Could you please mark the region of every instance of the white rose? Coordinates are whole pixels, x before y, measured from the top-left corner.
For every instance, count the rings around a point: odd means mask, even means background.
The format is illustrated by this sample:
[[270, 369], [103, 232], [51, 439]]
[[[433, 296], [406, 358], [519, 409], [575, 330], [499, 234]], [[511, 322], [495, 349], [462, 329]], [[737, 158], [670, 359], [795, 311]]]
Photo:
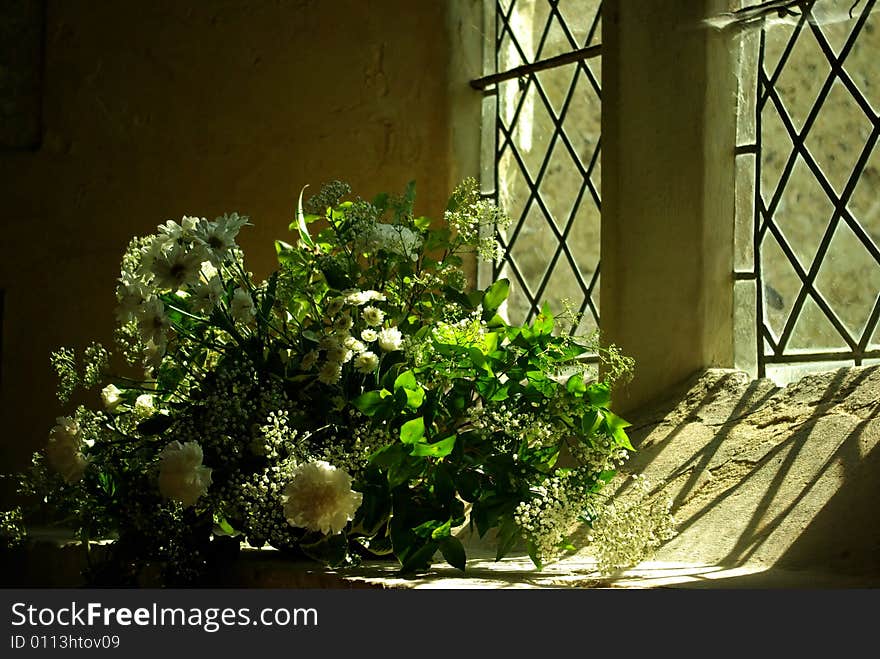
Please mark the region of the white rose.
[[52, 468], [59, 473], [68, 485], [77, 482], [82, 478], [88, 462], [80, 451], [81, 441], [79, 434], [79, 427], [76, 421], [69, 417], [58, 417], [56, 426], [51, 429], [48, 443], [46, 447], [46, 458]]
[[154, 413], [155, 409], [152, 394], [141, 394], [136, 399], [134, 409], [137, 416], [144, 417], [149, 417]]
[[182, 444], [178, 441], [173, 441], [166, 446], [160, 455], [160, 463], [158, 484], [161, 496], [180, 502], [185, 508], [194, 505], [199, 498], [206, 493], [212, 482], [212, 469], [203, 465], [203, 453], [199, 444], [194, 441], [186, 442]]
[[385, 328], [378, 333], [378, 340], [380, 348], [386, 352], [390, 352], [400, 350], [402, 346], [402, 333], [395, 327]]
[[317, 461], [299, 465], [293, 471], [291, 480], [284, 489], [282, 499], [285, 518], [293, 526], [327, 534], [338, 534], [353, 518], [362, 501], [362, 494], [351, 489], [352, 479], [348, 473], [324, 461]]
[[110, 384], [102, 389], [101, 393], [102, 401], [106, 409], [111, 411], [115, 410], [122, 401], [121, 396], [121, 391], [114, 384]]

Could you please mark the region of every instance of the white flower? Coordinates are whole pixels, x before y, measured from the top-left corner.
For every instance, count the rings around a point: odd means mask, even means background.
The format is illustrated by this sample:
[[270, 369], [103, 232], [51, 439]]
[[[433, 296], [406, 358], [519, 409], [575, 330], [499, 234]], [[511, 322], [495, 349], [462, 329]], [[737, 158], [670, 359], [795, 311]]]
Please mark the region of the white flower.
[[146, 343], [144, 358], [144, 364], [153, 369], [158, 368], [164, 357], [167, 348], [167, 344], [164, 338], [158, 342], [151, 340]]
[[78, 482], [82, 477], [88, 463], [80, 450], [81, 442], [78, 423], [70, 417], [59, 417], [55, 420], [58, 424], [51, 429], [48, 443], [46, 447], [46, 454], [47, 460], [52, 468], [59, 473], [68, 484]]
[[149, 290], [142, 281], [127, 277], [122, 277], [120, 281], [116, 294], [118, 305], [116, 309], [116, 315], [118, 320], [122, 323], [126, 323], [134, 318], [140, 307], [150, 296]]
[[351, 489], [352, 479], [348, 473], [324, 461], [316, 461], [299, 465], [292, 471], [292, 479], [284, 489], [282, 499], [285, 518], [292, 526], [326, 534], [338, 534], [352, 520], [362, 501], [362, 494]]
[[318, 373], [318, 380], [322, 383], [328, 385], [336, 384], [341, 376], [341, 363], [333, 361], [327, 361], [320, 369]]
[[353, 322], [351, 316], [347, 313], [338, 317], [333, 323], [334, 330], [338, 332], [347, 332], [353, 326]]
[[305, 354], [300, 364], [300, 368], [307, 371], [312, 369], [316, 363], [319, 357], [318, 351], [313, 350]]
[[207, 248], [217, 262], [222, 262], [226, 254], [235, 247], [235, 239], [241, 227], [247, 224], [247, 219], [234, 213], [229, 216], [224, 216], [212, 222], [201, 219], [195, 229], [194, 236], [196, 240]]
[[121, 395], [122, 392], [113, 384], [109, 384], [101, 390], [102, 401], [106, 409], [112, 411], [122, 402]]
[[347, 363], [353, 358], [353, 351], [341, 346], [327, 351], [327, 360], [330, 362], [335, 362], [340, 364]]
[[170, 327], [170, 321], [165, 311], [164, 305], [162, 301], [155, 297], [151, 297], [142, 304], [137, 310], [136, 315], [140, 334], [144, 342], [152, 342], [157, 345], [164, 345], [165, 341], [165, 333]]
[[185, 285], [198, 283], [201, 271], [201, 265], [206, 255], [204, 249], [200, 246], [192, 248], [184, 245], [175, 244], [171, 249], [164, 250], [155, 258], [150, 269], [154, 276], [154, 282], [158, 288], [176, 291]]
[[251, 296], [249, 292], [241, 288], [238, 288], [234, 291], [232, 300], [230, 303], [230, 312], [233, 318], [240, 323], [247, 324], [254, 320], [256, 313], [256, 309]]
[[352, 336], [347, 336], [343, 341], [343, 346], [348, 349], [356, 353], [360, 353], [364, 352], [366, 348], [363, 343]]
[[402, 333], [395, 327], [382, 329], [379, 333], [378, 338], [379, 346], [383, 351], [388, 352], [399, 350], [402, 346]]
[[134, 409], [136, 415], [142, 417], [149, 417], [155, 412], [155, 408], [152, 394], [141, 394], [136, 399]]
[[369, 343], [377, 340], [378, 336], [378, 332], [372, 329], [364, 329], [361, 333], [361, 338], [365, 341]]
[[177, 242], [188, 239], [192, 234], [199, 220], [198, 218], [187, 216], [183, 216], [180, 225], [169, 219], [166, 223], [162, 224], [157, 227], [159, 234], [163, 234], [167, 242]]
[[385, 295], [375, 290], [367, 290], [365, 291], [351, 291], [346, 295], [345, 302], [351, 305], [360, 306], [370, 301], [385, 301], [386, 299]]
[[206, 281], [200, 283], [193, 288], [192, 292], [191, 305], [194, 311], [205, 313], [210, 313], [220, 300], [223, 294], [223, 287], [220, 278], [215, 276]]
[[320, 350], [328, 351], [332, 350], [337, 349], [341, 347], [341, 343], [338, 338], [332, 335], [324, 335], [320, 340], [318, 345]]
[[160, 492], [163, 497], [180, 502], [185, 508], [194, 505], [199, 498], [206, 493], [212, 481], [212, 469], [203, 465], [203, 453], [199, 444], [193, 440], [182, 444], [178, 441], [173, 441], [166, 446], [160, 455], [160, 462], [158, 483]]
[[363, 309], [362, 316], [366, 324], [375, 327], [381, 326], [384, 320], [385, 315], [383, 311], [373, 306], [368, 306]]
[[362, 373], [367, 374], [372, 373], [376, 368], [378, 366], [379, 360], [378, 356], [374, 353], [370, 351], [366, 351], [361, 354], [355, 359], [354, 364], [355, 369]]

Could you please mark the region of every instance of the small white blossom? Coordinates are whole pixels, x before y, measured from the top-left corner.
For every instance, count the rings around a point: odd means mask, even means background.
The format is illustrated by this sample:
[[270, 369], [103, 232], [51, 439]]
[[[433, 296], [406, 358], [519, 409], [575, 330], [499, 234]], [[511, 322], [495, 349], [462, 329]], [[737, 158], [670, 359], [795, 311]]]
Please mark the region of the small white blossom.
[[319, 357], [318, 351], [313, 350], [305, 354], [300, 364], [300, 368], [307, 371], [312, 369], [316, 363]]
[[191, 305], [194, 311], [209, 314], [219, 302], [223, 294], [223, 288], [221, 280], [216, 275], [206, 281], [201, 282], [192, 289]]
[[149, 417], [155, 412], [155, 408], [152, 394], [141, 394], [135, 399], [134, 413], [140, 417]]
[[353, 291], [348, 293], [345, 298], [345, 302], [350, 305], [357, 306], [361, 306], [371, 301], [386, 301], [386, 295], [374, 290], [367, 290], [365, 291]]
[[138, 309], [136, 313], [136, 317], [138, 322], [138, 330], [144, 342], [151, 341], [157, 345], [165, 343], [165, 334], [171, 325], [170, 320], [166, 314], [163, 302], [156, 297], [152, 297], [144, 302]]
[[368, 343], [375, 342], [378, 338], [378, 331], [371, 329], [364, 329], [361, 333], [362, 340]]

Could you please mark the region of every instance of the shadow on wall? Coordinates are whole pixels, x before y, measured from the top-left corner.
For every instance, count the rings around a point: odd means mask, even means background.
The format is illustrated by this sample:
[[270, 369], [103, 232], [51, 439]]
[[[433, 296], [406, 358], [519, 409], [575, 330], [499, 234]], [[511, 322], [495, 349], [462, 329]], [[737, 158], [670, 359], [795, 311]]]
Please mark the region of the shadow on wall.
[[656, 485], [653, 493], [671, 497], [679, 535], [661, 548], [656, 559], [733, 567], [750, 565], [880, 578], [880, 514], [877, 509], [880, 482], [880, 367], [847, 369], [807, 377], [781, 390], [768, 380], [750, 381], [744, 373], [711, 370], [694, 381], [674, 408], [645, 415], [632, 434], [640, 449], [628, 469], [645, 474]]

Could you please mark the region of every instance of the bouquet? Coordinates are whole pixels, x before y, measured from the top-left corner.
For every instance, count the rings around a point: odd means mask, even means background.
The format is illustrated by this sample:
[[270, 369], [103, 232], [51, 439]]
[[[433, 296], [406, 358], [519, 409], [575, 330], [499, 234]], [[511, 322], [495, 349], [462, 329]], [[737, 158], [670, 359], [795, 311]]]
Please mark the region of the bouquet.
[[[521, 546], [538, 567], [571, 547], [571, 532], [584, 524], [598, 528], [608, 499], [601, 491], [633, 449], [624, 430], [628, 424], [611, 411], [611, 383], [631, 366], [616, 350], [557, 329], [547, 306], [530, 324], [510, 324], [502, 313], [510, 284], [502, 279], [481, 290], [471, 290], [462, 269], [465, 254], [497, 258], [495, 228], [509, 222], [503, 212], [479, 195], [476, 181], [468, 179], [452, 195], [442, 225], [414, 215], [414, 185], [401, 195], [351, 200], [349, 186], [333, 181], [304, 203], [301, 193], [292, 230], [296, 243], [276, 241], [278, 270], [259, 283], [248, 270], [236, 238], [249, 219], [237, 214], [165, 222], [154, 235], [132, 239], [124, 255], [117, 290], [116, 348], [91, 344], [79, 360], [71, 348], [52, 354], [64, 402], [78, 385], [100, 392], [101, 406], [82, 406], [56, 421], [45, 450], [37, 454], [25, 487], [75, 528], [82, 539], [109, 538], [109, 549], [90, 575], [95, 582], [136, 583], [147, 566], [161, 566], [164, 584], [200, 583], [243, 545], [266, 546], [340, 567], [383, 555], [397, 560], [403, 572], [424, 570], [440, 557], [465, 570], [464, 531], [493, 536], [499, 558]], [[598, 352], [606, 364], [601, 381], [584, 356]], [[643, 547], [659, 538], [656, 527], [644, 524]]]

